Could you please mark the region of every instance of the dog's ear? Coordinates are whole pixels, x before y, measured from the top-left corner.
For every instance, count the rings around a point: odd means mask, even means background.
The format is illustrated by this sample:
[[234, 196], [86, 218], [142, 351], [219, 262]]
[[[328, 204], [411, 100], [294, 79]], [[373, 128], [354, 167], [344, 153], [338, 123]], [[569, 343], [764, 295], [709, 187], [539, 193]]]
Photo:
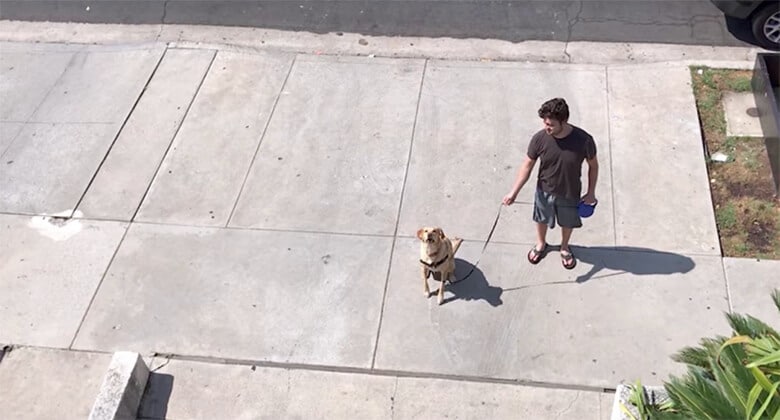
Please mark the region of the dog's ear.
[[420, 240], [424, 239], [423, 238], [422, 236], [423, 232], [423, 229], [418, 229], [416, 233], [417, 238]]
[[446, 239], [446, 237], [442, 229], [440, 228], [436, 228], [435, 231], [439, 236], [442, 239]]

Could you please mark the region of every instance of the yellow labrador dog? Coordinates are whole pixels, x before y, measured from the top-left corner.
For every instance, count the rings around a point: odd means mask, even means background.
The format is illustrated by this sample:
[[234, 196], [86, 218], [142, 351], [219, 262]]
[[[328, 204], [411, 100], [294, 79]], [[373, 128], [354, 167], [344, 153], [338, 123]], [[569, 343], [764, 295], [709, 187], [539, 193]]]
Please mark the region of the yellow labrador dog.
[[438, 303], [440, 306], [443, 302], [443, 294], [445, 283], [454, 275], [455, 269], [455, 263], [454, 256], [463, 240], [458, 238], [451, 239], [446, 237], [442, 229], [438, 227], [423, 227], [417, 231], [417, 238], [421, 241], [420, 254], [421, 271], [424, 284], [424, 292], [427, 299], [431, 296], [428, 282], [428, 278], [432, 273], [435, 280], [442, 281], [438, 291]]

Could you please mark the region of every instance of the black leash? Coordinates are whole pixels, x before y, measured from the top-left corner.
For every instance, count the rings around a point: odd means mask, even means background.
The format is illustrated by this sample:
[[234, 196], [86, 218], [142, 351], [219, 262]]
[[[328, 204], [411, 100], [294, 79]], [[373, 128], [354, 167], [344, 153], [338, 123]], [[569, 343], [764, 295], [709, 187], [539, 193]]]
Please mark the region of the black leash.
[[493, 235], [499, 221], [504, 204], [502, 203], [499, 208], [494, 221], [491, 229], [484, 244], [480, 255], [477, 261], [473, 265], [470, 271], [466, 276], [461, 279], [456, 279], [456, 283], [464, 280], [471, 276], [476, 269]]

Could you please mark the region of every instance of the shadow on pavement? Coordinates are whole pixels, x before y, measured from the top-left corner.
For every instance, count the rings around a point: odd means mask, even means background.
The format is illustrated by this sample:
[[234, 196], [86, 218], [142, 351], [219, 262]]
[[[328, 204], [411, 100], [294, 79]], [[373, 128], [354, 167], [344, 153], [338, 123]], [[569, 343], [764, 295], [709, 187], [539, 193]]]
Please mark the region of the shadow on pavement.
[[757, 41], [752, 32], [751, 25], [748, 20], [743, 20], [728, 16], [725, 17], [726, 29], [731, 35], [738, 40], [749, 44], [753, 46], [759, 46]]
[[150, 372], [146, 388], [139, 407], [138, 414], [138, 419], [166, 419], [169, 400], [173, 389], [174, 378], [173, 375]]
[[[673, 253], [659, 251], [647, 248], [631, 247], [592, 247], [572, 246], [573, 252], [581, 264], [591, 264], [590, 270], [576, 279], [576, 283], [583, 283], [592, 279], [601, 278], [627, 273], [635, 275], [667, 275], [677, 273], [687, 273], [695, 267], [694, 261], [689, 257]], [[605, 269], [617, 272], [598, 276], [596, 274]]]
[[[447, 285], [446, 290], [452, 293], [454, 296], [446, 298], [443, 303], [447, 303], [458, 300], [470, 301], [477, 300], [484, 300], [492, 306], [496, 307], [502, 304], [501, 296], [503, 292], [502, 288], [490, 285], [481, 270], [470, 263], [462, 259], [456, 258], [455, 278], [462, 280]], [[474, 270], [468, 278], [464, 278], [470, 273], [473, 267]]]

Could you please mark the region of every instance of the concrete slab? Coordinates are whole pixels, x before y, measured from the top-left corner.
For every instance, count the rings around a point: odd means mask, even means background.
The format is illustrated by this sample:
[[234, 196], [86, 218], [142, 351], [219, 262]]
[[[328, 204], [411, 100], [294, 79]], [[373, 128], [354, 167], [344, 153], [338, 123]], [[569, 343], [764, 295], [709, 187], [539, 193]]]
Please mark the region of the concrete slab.
[[677, 65], [654, 64], [650, 65], [609, 67], [609, 102], [615, 200], [616, 234], [617, 245], [642, 247], [674, 252], [719, 255], [720, 250], [695, 103], [688, 68]]
[[120, 220], [130, 220], [138, 208], [145, 193], [168, 149], [216, 53], [209, 50], [180, 50], [172, 49], [167, 51], [160, 65], [117, 139], [79, 208], [86, 217]]
[[[439, 307], [434, 299], [424, 299], [417, 259], [419, 245], [412, 240], [399, 240], [396, 244], [377, 350], [375, 368], [571, 384], [583, 386], [611, 387], [623, 380], [642, 378], [646, 381], [682, 369], [668, 357], [683, 346], [695, 344], [702, 335], [725, 332], [726, 326], [720, 313], [728, 310], [725, 287], [720, 259], [715, 257], [688, 257], [676, 254], [613, 250], [595, 247], [573, 249], [580, 260], [575, 270], [567, 271], [561, 266], [560, 258], [554, 251], [536, 266], [526, 263], [524, 246], [491, 244], [472, 277], [448, 287], [445, 292], [445, 304]], [[458, 253], [457, 276], [463, 278], [479, 255], [481, 243], [465, 242]]]
[[111, 145], [118, 127], [112, 124], [26, 124], [13, 143], [2, 157], [4, 164], [0, 165], [0, 211], [4, 212], [51, 215], [74, 209]]
[[727, 136], [738, 137], [764, 137], [753, 93], [751, 92], [724, 92], [722, 101], [724, 109], [726, 124], [726, 132]]
[[0, 215], [0, 280], [0, 319], [4, 320], [0, 331], [0, 342], [5, 343], [57, 347], [68, 347], [72, 340], [94, 293], [124, 232], [124, 225], [111, 222], [96, 222], [72, 220], [63, 224], [36, 217], [32, 218], [19, 216]]
[[81, 349], [124, 350], [287, 362], [367, 367], [371, 364], [392, 239], [384, 238], [250, 231], [135, 224], [130, 229], [96, 297], [74, 346]]
[[424, 420], [429, 419], [548, 419], [554, 418], [599, 419], [599, 393], [595, 392], [472, 382], [419, 378], [398, 378], [394, 412], [395, 418]]
[[328, 57], [299, 57], [291, 73], [263, 141], [232, 220], [232, 226], [393, 235], [395, 227], [411, 139], [424, 62], [420, 60]]
[[7, 43], [0, 43], [0, 99], [0, 121], [26, 122], [40, 105], [73, 59], [74, 52], [66, 51], [52, 51], [48, 53], [17, 51], [11, 49]]
[[0, 122], [0, 157], [4, 156], [4, 152], [8, 149], [15, 139], [18, 134], [21, 130], [24, 124], [20, 123], [14, 123]]
[[255, 55], [219, 52], [214, 62], [154, 181], [140, 210], [137, 220], [216, 226], [225, 226], [236, 201], [265, 127], [289, 70], [293, 59], [292, 55], [276, 54]]
[[600, 406], [599, 417], [602, 420], [611, 420], [612, 409], [614, 404], [615, 393], [608, 393], [604, 392], [606, 393], [601, 393], [599, 398], [600, 402]]
[[34, 420], [41, 419], [84, 419], [88, 417], [93, 403], [98, 392], [111, 356], [107, 354], [28, 348], [16, 348], [5, 355], [0, 366], [0, 382], [4, 384], [0, 397], [0, 410], [5, 418]]
[[105, 50], [89, 50], [77, 52], [69, 63], [65, 71], [31, 118], [33, 122], [104, 123], [120, 123], [124, 121], [152, 74], [165, 50], [164, 46], [145, 47]]
[[[531, 136], [543, 127], [536, 113], [540, 105], [555, 96], [565, 97], [571, 109], [571, 122], [589, 131], [596, 138], [601, 162], [601, 173], [597, 192], [600, 202], [597, 214], [575, 238], [583, 243], [614, 246], [606, 98], [606, 73], [601, 66], [567, 66], [538, 64], [442, 62], [433, 61], [427, 67], [399, 228], [400, 234], [413, 235], [422, 225], [441, 225], [449, 235], [484, 241], [503, 197], [510, 190], [519, 166], [526, 155]], [[530, 243], [534, 237], [530, 207], [514, 206], [504, 210], [501, 225], [493, 238], [497, 241]], [[517, 201], [532, 203], [536, 182], [536, 170], [520, 194]]]
[[346, 419], [350, 418], [373, 419], [391, 418], [396, 378], [379, 376], [230, 365], [224, 365], [172, 360], [153, 373], [139, 411], [139, 419], [180, 418], [280, 419], [291, 418]]
[[780, 328], [780, 314], [771, 297], [772, 290], [780, 288], [780, 284], [777, 280], [780, 272], [780, 261], [774, 260], [762, 260], [735, 258], [724, 258], [723, 262], [729, 289], [733, 312], [743, 314], [749, 314], [776, 328]]

